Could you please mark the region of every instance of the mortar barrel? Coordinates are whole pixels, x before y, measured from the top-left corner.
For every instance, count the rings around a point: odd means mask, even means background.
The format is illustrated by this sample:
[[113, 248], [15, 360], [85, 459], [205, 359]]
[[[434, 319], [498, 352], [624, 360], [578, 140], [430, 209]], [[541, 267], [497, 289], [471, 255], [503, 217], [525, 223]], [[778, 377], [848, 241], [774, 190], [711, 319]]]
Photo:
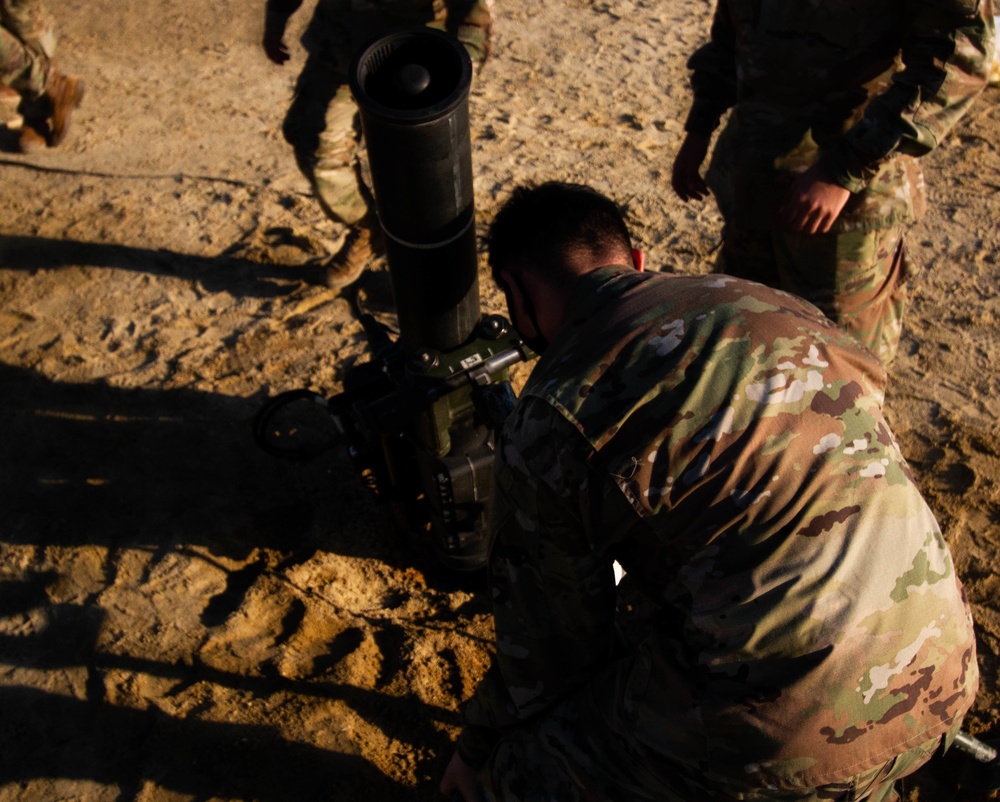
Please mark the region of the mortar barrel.
[[349, 74], [351, 88], [358, 106], [368, 156], [377, 213], [386, 241], [386, 249], [402, 343], [407, 352], [425, 348], [446, 352], [466, 342], [480, 319], [468, 99], [473, 67], [464, 47], [445, 32], [420, 27], [396, 31], [374, 41], [355, 55]]

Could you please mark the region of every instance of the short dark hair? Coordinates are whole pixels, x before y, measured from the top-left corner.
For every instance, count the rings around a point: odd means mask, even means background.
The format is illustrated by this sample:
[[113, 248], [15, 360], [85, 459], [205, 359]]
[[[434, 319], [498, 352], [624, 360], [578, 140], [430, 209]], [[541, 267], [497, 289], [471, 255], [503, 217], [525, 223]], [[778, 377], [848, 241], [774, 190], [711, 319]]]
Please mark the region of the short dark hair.
[[607, 197], [588, 186], [561, 182], [549, 182], [534, 186], [523, 186], [516, 188], [497, 214], [490, 228], [487, 239], [488, 259], [495, 280], [500, 270], [528, 269], [542, 272], [541, 277], [553, 280], [574, 275], [568, 265], [568, 257], [574, 252], [583, 251], [591, 256], [604, 257], [628, 256], [631, 252], [631, 239], [622, 214], [617, 205]]

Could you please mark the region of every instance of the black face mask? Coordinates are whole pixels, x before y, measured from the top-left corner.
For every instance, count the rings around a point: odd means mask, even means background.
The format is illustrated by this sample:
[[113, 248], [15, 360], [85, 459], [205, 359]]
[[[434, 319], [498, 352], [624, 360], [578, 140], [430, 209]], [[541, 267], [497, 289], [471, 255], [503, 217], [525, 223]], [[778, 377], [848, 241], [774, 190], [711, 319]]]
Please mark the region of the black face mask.
[[[534, 305], [530, 297], [524, 290], [523, 285], [517, 284], [522, 298], [524, 309], [530, 322], [535, 330], [536, 335], [530, 338], [517, 329], [524, 343], [535, 353], [539, 355], [543, 354], [549, 345], [549, 341], [542, 335]], [[514, 306], [510, 290], [505, 282], [497, 281], [505, 295], [508, 310], [513, 310]]]

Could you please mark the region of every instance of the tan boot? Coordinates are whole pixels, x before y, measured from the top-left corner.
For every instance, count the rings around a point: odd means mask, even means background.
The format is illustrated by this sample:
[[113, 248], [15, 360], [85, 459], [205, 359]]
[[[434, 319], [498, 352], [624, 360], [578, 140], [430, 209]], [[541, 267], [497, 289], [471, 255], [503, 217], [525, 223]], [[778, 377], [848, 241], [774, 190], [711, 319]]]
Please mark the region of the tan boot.
[[332, 289], [340, 289], [353, 283], [359, 279], [367, 265], [374, 259], [374, 254], [371, 229], [366, 226], [359, 226], [351, 231], [348, 235], [343, 246], [332, 258], [326, 266], [325, 284]]
[[19, 92], [0, 83], [0, 123], [6, 122], [19, 116], [18, 111], [18, 107], [21, 101], [21, 96]]
[[20, 153], [26, 154], [38, 151], [43, 149], [47, 146], [48, 142], [47, 134], [34, 125], [25, 121], [22, 126], [18, 139], [18, 149]]
[[84, 93], [85, 85], [83, 81], [74, 77], [63, 75], [53, 68], [49, 74], [46, 86], [45, 93], [51, 105], [50, 128], [48, 138], [48, 146], [53, 147], [58, 146], [64, 139], [72, 113], [81, 103]]

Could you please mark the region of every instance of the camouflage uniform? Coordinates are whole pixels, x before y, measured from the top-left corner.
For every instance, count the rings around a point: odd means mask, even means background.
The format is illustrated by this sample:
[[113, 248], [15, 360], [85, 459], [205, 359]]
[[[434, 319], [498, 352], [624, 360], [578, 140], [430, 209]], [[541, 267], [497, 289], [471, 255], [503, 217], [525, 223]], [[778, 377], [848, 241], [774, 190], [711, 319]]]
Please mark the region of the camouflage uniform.
[[[359, 127], [356, 108], [349, 89], [347, 71], [355, 51], [378, 36], [398, 27], [423, 24], [453, 32], [466, 47], [476, 64], [485, 59], [491, 0], [320, 0], [303, 39], [309, 58], [296, 86], [295, 97], [284, 122], [284, 136], [293, 145], [299, 166], [312, 183], [319, 202], [330, 217], [347, 225], [356, 226], [369, 212], [371, 204], [359, 179], [357, 160]], [[266, 25], [283, 30], [291, 14], [301, 6], [302, 0], [268, 0]]]
[[[899, 343], [909, 269], [903, 242], [904, 231], [924, 212], [925, 188], [917, 159], [939, 144], [985, 84], [993, 45], [993, 0], [851, 0], [835, 3], [804, 3], [797, 0], [718, 0], [710, 41], [690, 58], [694, 101], [685, 128], [708, 138], [728, 108], [733, 110], [716, 146], [706, 178], [716, 197], [726, 225], [719, 267], [724, 272], [758, 280], [806, 297], [888, 361]], [[796, 175], [819, 161], [834, 181], [854, 193], [828, 234], [798, 235], [777, 230], [774, 216]]]
[[[685, 277], [603, 268], [580, 279], [573, 291], [570, 319], [534, 369], [499, 442], [496, 464], [495, 540], [488, 565], [496, 627], [495, 660], [465, 710], [459, 753], [480, 772], [486, 798], [504, 800], [889, 799], [894, 778], [912, 771], [957, 730], [979, 683], [971, 617], [947, 547], [880, 411], [886, 372], [877, 359], [807, 303], [759, 284], [720, 275]], [[613, 560], [628, 572], [616, 588]]]
[[30, 100], [39, 98], [45, 89], [51, 61], [55, 48], [54, 22], [51, 15], [39, 0], [0, 0], [0, 82]]

